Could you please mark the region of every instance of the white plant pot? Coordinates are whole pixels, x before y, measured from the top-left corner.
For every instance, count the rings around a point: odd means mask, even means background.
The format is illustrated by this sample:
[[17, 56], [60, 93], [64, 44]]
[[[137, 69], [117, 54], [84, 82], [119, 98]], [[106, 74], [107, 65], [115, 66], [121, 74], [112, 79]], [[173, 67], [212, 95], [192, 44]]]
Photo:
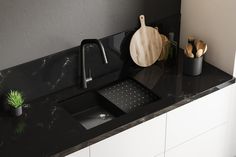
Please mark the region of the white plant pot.
[[22, 115], [22, 105], [21, 107], [15, 108], [12, 109], [12, 112], [14, 116], [18, 116], [17, 117]]

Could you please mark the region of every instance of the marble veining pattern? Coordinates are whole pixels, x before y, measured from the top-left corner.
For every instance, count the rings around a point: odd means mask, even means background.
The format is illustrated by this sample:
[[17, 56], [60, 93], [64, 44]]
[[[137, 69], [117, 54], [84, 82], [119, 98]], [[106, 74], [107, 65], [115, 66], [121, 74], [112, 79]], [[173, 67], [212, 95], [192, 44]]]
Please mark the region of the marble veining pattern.
[[37, 70], [32, 72], [32, 76], [34, 76], [40, 73], [41, 70], [46, 67], [48, 61], [48, 57], [43, 59], [42, 58], [42, 62], [40, 66]]

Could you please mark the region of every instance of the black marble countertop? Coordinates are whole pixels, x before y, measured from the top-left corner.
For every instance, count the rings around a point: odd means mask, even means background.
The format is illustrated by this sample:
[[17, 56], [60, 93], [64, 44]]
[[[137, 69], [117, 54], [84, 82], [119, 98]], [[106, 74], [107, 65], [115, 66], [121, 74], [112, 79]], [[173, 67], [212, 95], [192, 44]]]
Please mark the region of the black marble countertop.
[[168, 66], [163, 63], [159, 63], [147, 68], [137, 68], [132, 67], [123, 69], [117, 71], [96, 79], [90, 83], [90, 90], [95, 90], [107, 84], [122, 78], [129, 77], [133, 78], [151, 90], [162, 99], [156, 102], [141, 108], [137, 111], [125, 114], [113, 120], [91, 129], [87, 130], [80, 125], [64, 110], [60, 106], [59, 102], [70, 97], [80, 94], [87, 91], [78, 89], [76, 86], [65, 89], [53, 94], [38, 99], [30, 102], [24, 107], [24, 113], [20, 118], [13, 117], [8, 114], [1, 112], [0, 115], [0, 157], [31, 156], [37, 157], [58, 156], [64, 156], [78, 150], [132, 127], [150, 119], [158, 116], [210, 93], [220, 89], [230, 84], [234, 83], [234, 78], [226, 73], [207, 63], [204, 63], [203, 69], [203, 73], [199, 76], [194, 77], [178, 74], [176, 68], [172, 66]]

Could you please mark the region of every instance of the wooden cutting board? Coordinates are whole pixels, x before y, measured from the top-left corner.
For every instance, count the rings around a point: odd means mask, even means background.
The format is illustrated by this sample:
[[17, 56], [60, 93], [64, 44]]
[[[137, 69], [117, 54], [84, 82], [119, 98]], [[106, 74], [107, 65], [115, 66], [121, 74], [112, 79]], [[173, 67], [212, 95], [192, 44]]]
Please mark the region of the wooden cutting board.
[[162, 49], [162, 39], [160, 34], [158, 30], [152, 27], [146, 26], [145, 21], [145, 16], [141, 14], [140, 19], [141, 27], [136, 31], [131, 40], [130, 45], [130, 53], [131, 57], [136, 64], [142, 67], [147, 67], [153, 64], [157, 61], [160, 56]]

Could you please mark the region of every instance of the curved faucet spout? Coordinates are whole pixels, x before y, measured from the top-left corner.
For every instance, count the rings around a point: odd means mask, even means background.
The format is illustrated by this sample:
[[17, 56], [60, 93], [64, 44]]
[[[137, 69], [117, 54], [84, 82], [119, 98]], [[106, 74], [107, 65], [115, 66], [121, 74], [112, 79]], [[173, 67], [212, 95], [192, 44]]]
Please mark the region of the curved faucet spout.
[[102, 43], [99, 39], [85, 39], [81, 42], [81, 46], [82, 52], [81, 50], [82, 54], [85, 49], [84, 48], [85, 45], [90, 44], [97, 44], [99, 48], [102, 53], [102, 54], [104, 61], [105, 64], [108, 64], [108, 62], [106, 54], [105, 49]]
[[91, 71], [89, 69], [89, 77], [87, 78], [86, 74], [85, 59], [85, 45], [90, 44], [97, 44], [102, 54], [103, 58], [105, 64], [108, 64], [108, 62], [106, 54], [105, 49], [102, 43], [99, 39], [84, 39], [81, 43], [80, 47], [80, 51], [82, 54], [82, 76], [83, 84], [83, 88], [87, 88], [87, 83], [91, 81], [92, 81]]

